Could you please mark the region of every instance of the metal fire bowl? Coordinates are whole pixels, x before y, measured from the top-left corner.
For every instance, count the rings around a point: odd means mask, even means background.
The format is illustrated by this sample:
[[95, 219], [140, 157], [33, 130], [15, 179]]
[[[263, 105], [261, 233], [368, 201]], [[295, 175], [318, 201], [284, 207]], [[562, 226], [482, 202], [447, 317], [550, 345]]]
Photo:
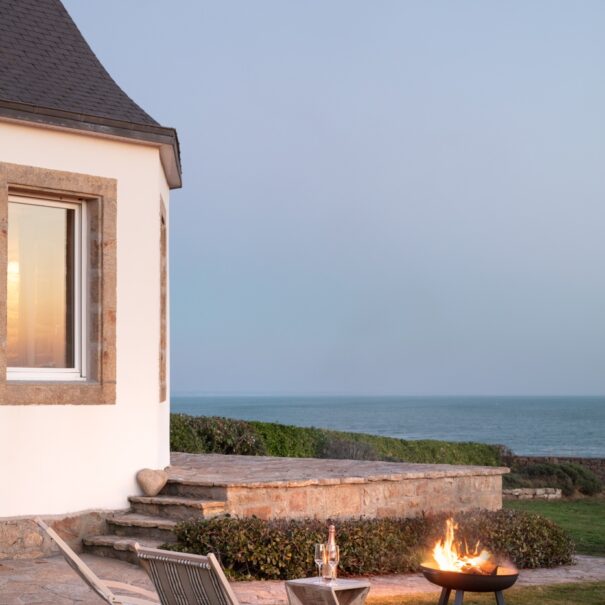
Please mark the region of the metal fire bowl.
[[[505, 568], [500, 569], [501, 574], [497, 575], [492, 575], [470, 574], [451, 571], [444, 571], [424, 566], [421, 566], [422, 573], [428, 581], [442, 587], [460, 591], [481, 592], [495, 592], [505, 590], [514, 584], [518, 578], [519, 573], [505, 573]], [[506, 570], [511, 572], [514, 570]]]

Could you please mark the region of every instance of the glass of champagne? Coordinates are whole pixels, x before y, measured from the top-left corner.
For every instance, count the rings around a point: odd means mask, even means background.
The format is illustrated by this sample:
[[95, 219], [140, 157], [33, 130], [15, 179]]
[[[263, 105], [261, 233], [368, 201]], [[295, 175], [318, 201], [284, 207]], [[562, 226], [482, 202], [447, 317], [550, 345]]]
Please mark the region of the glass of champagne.
[[318, 581], [322, 581], [322, 566], [326, 561], [326, 544], [322, 543], [315, 544], [314, 561], [318, 568]]
[[340, 558], [340, 554], [338, 545], [328, 551], [327, 555], [327, 559], [328, 563], [330, 569], [331, 581], [336, 582], [336, 569], [338, 565]]

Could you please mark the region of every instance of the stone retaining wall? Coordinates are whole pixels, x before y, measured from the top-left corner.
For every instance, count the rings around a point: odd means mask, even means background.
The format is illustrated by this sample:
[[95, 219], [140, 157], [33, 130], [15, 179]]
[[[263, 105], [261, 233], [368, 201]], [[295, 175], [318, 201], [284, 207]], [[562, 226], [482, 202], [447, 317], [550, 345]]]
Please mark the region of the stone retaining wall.
[[513, 455], [509, 463], [516, 463], [522, 465], [542, 463], [573, 463], [578, 464], [590, 470], [598, 476], [601, 481], [605, 482], [605, 458], [564, 457], [559, 456], [553, 457], [527, 456], [523, 456]]
[[[58, 550], [49, 537], [45, 535], [32, 518], [0, 518], [0, 559], [32, 559], [58, 553]], [[107, 512], [100, 512], [88, 511], [81, 513], [63, 516], [43, 517], [44, 521], [56, 531], [74, 550], [78, 551], [82, 550], [82, 538], [86, 536], [105, 533]]]
[[424, 513], [433, 513], [468, 510], [478, 508], [498, 511], [502, 505], [501, 475], [469, 475], [456, 477], [409, 479], [394, 481], [375, 481], [364, 483], [343, 483], [330, 485], [286, 486], [257, 488], [227, 487], [227, 512], [240, 516], [256, 516], [263, 519], [278, 518], [302, 518], [333, 519], [365, 516], [378, 518], [393, 517], [412, 517]]
[[374, 518], [397, 517], [412, 517], [424, 513], [452, 512], [476, 509], [499, 510], [502, 504], [502, 475], [509, 472], [509, 468], [459, 465], [419, 464], [348, 460], [288, 458], [172, 453], [172, 465], [168, 471], [167, 494], [201, 498], [212, 498], [224, 501], [226, 512], [238, 516], [256, 516], [263, 519], [311, 517], [322, 520], [365, 516]]
[[562, 490], [558, 488], [517, 488], [511, 489], [503, 490], [503, 498], [509, 500], [525, 500], [540, 499], [547, 500], [562, 499]]

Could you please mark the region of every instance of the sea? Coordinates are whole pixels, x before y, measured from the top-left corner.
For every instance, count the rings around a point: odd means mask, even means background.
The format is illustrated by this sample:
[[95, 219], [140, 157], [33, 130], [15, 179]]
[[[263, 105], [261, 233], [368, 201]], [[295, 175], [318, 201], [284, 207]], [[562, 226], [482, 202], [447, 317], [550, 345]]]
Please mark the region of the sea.
[[220, 416], [237, 419], [266, 421], [305, 427], [314, 427], [379, 435], [413, 440], [434, 439], [461, 442], [469, 441], [505, 445], [517, 455], [572, 456], [605, 458], [605, 397], [521, 397], [490, 397], [332, 396], [183, 396], [171, 397], [173, 412], [193, 415]]

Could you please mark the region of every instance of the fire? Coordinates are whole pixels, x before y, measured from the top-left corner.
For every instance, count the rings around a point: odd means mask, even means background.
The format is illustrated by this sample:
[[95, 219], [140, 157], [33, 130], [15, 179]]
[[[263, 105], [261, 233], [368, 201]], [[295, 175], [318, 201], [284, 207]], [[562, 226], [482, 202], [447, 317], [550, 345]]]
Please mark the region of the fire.
[[445, 571], [453, 571], [461, 573], [471, 573], [485, 575], [497, 574], [498, 566], [495, 561], [493, 555], [488, 550], [481, 548], [479, 541], [471, 551], [466, 544], [463, 552], [458, 548], [455, 538], [455, 531], [457, 527], [452, 518], [446, 521], [446, 533], [444, 539], [437, 541], [432, 551], [433, 557], [438, 569]]

